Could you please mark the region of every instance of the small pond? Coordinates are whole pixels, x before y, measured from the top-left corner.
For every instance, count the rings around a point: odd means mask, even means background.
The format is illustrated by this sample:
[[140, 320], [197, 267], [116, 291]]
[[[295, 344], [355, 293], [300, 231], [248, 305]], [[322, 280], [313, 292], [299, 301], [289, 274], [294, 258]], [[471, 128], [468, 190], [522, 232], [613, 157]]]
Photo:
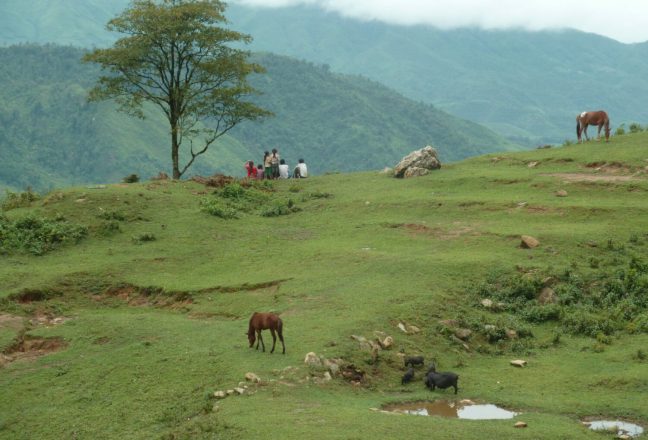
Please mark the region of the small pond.
[[592, 421], [583, 422], [591, 428], [589, 429], [615, 432], [619, 435], [628, 435], [632, 437], [640, 436], [644, 431], [641, 426], [631, 423], [618, 420], [592, 420]]
[[383, 410], [392, 412], [428, 416], [439, 416], [453, 418], [477, 420], [508, 419], [515, 417], [518, 413], [504, 409], [492, 404], [478, 404], [469, 400], [465, 400], [457, 402], [440, 400], [441, 401], [423, 401], [392, 404], [384, 406]]

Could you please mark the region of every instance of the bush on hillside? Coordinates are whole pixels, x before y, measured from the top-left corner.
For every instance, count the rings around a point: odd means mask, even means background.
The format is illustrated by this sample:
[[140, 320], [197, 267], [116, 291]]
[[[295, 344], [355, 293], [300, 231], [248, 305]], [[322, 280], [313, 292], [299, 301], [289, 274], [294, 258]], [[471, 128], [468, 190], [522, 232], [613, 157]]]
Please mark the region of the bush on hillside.
[[88, 229], [84, 226], [68, 222], [62, 218], [58, 219], [50, 219], [42, 218], [32, 215], [11, 221], [5, 216], [0, 215], [0, 254], [23, 253], [29, 253], [35, 255], [42, 255], [68, 243], [77, 243], [88, 235]]
[[27, 190], [23, 192], [17, 193], [7, 190], [5, 192], [5, 197], [2, 202], [1, 206], [2, 210], [7, 211], [17, 208], [30, 206], [32, 202], [37, 200], [41, 198], [37, 193], [33, 192], [31, 188], [27, 188]]
[[644, 131], [644, 129], [640, 124], [636, 123], [631, 123], [628, 128], [629, 128], [630, 133], [638, 133]]
[[625, 124], [621, 124], [615, 131], [615, 135], [618, 136], [625, 135], [626, 131], [625, 130]]

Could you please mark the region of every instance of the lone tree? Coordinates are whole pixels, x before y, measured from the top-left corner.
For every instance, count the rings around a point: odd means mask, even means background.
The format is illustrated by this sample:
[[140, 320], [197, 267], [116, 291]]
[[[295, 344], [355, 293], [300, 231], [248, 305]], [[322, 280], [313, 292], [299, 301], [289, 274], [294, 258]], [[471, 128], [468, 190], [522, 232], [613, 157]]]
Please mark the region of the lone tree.
[[[244, 99], [258, 93], [247, 81], [248, 74], [265, 72], [260, 65], [248, 62], [249, 52], [230, 47], [231, 43], [250, 43], [251, 36], [230, 30], [218, 25], [227, 23], [224, 13], [226, 5], [218, 0], [134, 0], [130, 7], [109, 22], [106, 29], [124, 34], [111, 48], [97, 49], [83, 57], [83, 61], [100, 64], [104, 73], [87, 97], [91, 101], [114, 99], [120, 105], [119, 110], [144, 119], [143, 103], [152, 103], [161, 108], [169, 123], [171, 140], [171, 153], [174, 179], [179, 179], [198, 157], [205, 152], [219, 138], [243, 120], [256, 120], [272, 114]], [[190, 144], [188, 161], [181, 166], [179, 153], [185, 138]], [[194, 150], [194, 139], [198, 143]]]

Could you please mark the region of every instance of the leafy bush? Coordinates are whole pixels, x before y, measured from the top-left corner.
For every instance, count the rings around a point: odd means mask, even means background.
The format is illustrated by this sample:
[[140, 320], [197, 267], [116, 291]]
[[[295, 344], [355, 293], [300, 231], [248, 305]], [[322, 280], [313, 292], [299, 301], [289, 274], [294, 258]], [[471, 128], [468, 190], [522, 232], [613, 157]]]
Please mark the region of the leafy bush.
[[260, 214], [265, 217], [273, 217], [285, 215], [288, 215], [292, 213], [301, 211], [301, 208], [295, 206], [293, 201], [290, 199], [286, 201], [284, 200], [278, 200], [274, 201], [272, 205], [263, 209]]
[[628, 128], [629, 128], [630, 133], [636, 133], [644, 131], [643, 127], [640, 124], [636, 123], [631, 123]]
[[140, 178], [137, 174], [131, 174], [123, 178], [123, 182], [126, 183], [134, 183], [139, 182]]
[[615, 132], [615, 135], [620, 136], [625, 134], [626, 133], [625, 128], [625, 124], [622, 124], [618, 127], [617, 128]]
[[200, 208], [202, 211], [214, 216], [224, 219], [235, 219], [240, 217], [238, 211], [219, 199], [213, 198], [203, 198], [200, 203]]
[[61, 220], [41, 218], [31, 215], [12, 221], [5, 216], [0, 216], [0, 253], [7, 254], [16, 252], [37, 255], [41, 255], [67, 243], [77, 243], [88, 235], [87, 227]]
[[141, 244], [147, 242], [155, 241], [156, 239], [155, 235], [152, 233], [142, 233], [140, 234], [132, 237], [132, 241], [137, 244]]
[[563, 317], [562, 322], [563, 328], [565, 332], [577, 335], [583, 335], [593, 337], [597, 337], [598, 334], [609, 335], [613, 333], [616, 327], [614, 323], [609, 318], [600, 316], [585, 310], [572, 310], [571, 313], [568, 313]]
[[2, 210], [7, 211], [17, 208], [22, 207], [28, 207], [34, 201], [38, 200], [40, 196], [32, 191], [29, 187], [25, 192], [15, 193], [5, 189], [5, 197], [2, 202], [1, 206]]

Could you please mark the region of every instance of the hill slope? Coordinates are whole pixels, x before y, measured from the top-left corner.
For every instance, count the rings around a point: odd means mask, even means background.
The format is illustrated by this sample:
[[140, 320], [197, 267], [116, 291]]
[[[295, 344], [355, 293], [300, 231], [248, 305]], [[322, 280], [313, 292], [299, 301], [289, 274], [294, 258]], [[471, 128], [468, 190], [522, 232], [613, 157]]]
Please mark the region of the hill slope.
[[[0, 280], [0, 437], [15, 439], [104, 438], [108, 439], [197, 438], [296, 440], [306, 438], [331, 439], [416, 438], [461, 439], [600, 439], [581, 423], [591, 417], [629, 420], [646, 427], [645, 394], [648, 390], [645, 349], [648, 343], [648, 239], [646, 227], [648, 181], [645, 166], [647, 133], [617, 137], [608, 144], [592, 142], [583, 145], [480, 157], [449, 165], [422, 178], [396, 179], [374, 172], [320, 176], [247, 189], [234, 185], [215, 193], [193, 182], [157, 182], [109, 186], [104, 189], [67, 188], [0, 216]], [[513, 420], [460, 420], [441, 417], [391, 416], [375, 410], [390, 402], [465, 399], [494, 404], [522, 413]], [[276, 311], [283, 319], [287, 354], [269, 353], [270, 337], [266, 332], [266, 353], [249, 348], [245, 332], [252, 311]], [[54, 234], [53, 251], [40, 256], [13, 238], [20, 231], [36, 230], [43, 220], [58, 232], [69, 226], [86, 227], [86, 238], [61, 244], [62, 234]], [[459, 373], [459, 392], [425, 389], [422, 377], [433, 358], [439, 368]], [[411, 384], [400, 385], [404, 369], [401, 354], [426, 356]], [[307, 367], [303, 356], [312, 351], [341, 366], [329, 381], [323, 367]], [[236, 388], [248, 371], [259, 375], [261, 384], [247, 383], [242, 395], [216, 400], [214, 392]], [[374, 353], [357, 339], [393, 336], [394, 347]], [[200, 209], [225, 204], [238, 210], [239, 219], [224, 220]], [[541, 244], [532, 250], [520, 247], [520, 234], [534, 235]], [[557, 303], [536, 300], [548, 287]], [[528, 368], [511, 367], [510, 359], [528, 360]], [[398, 323], [417, 326], [421, 331], [401, 332]], [[30, 243], [43, 242], [48, 235], [31, 234]], [[528, 423], [526, 430], [512, 428], [516, 420]], [[481, 305], [484, 299], [493, 300], [491, 309]]]
[[[438, 148], [443, 161], [456, 160], [472, 155], [511, 148], [512, 144], [485, 128], [449, 115], [429, 105], [414, 102], [383, 86], [359, 77], [334, 74], [321, 67], [268, 53], [255, 56], [268, 69], [268, 73], [252, 79], [252, 83], [264, 93], [257, 102], [277, 115], [260, 124], [244, 123], [197, 161], [190, 173], [211, 174], [217, 171], [237, 175], [242, 173], [242, 163], [249, 159], [260, 160], [263, 150], [277, 147], [291, 165], [303, 156], [314, 172], [377, 169], [394, 164], [412, 150], [430, 144]], [[12, 165], [0, 171], [0, 184], [18, 187], [31, 186], [41, 188], [53, 185], [116, 181], [133, 172], [147, 177], [169, 168], [166, 124], [155, 112], [144, 122], [117, 113], [111, 104], [94, 105], [85, 103], [85, 94], [99, 75], [95, 66], [80, 65], [81, 49], [55, 46], [14, 46], [0, 49], [0, 74], [7, 79], [0, 89], [0, 96], [4, 104], [0, 112], [4, 128], [0, 135], [0, 159]]]
[[[484, 124], [515, 141], [533, 146], [546, 143], [559, 143], [574, 137], [574, 116], [584, 110], [607, 109], [615, 127], [624, 122], [648, 122], [648, 111], [644, 104], [648, 98], [648, 86], [644, 79], [648, 74], [648, 43], [628, 45], [595, 35], [575, 31], [545, 32], [458, 30], [444, 31], [429, 27], [405, 27], [346, 19], [315, 7], [248, 8], [231, 4], [227, 14], [234, 28], [250, 33], [254, 37], [253, 48], [330, 65], [333, 71], [363, 75], [380, 82], [414, 99], [431, 103], [448, 112]], [[8, 0], [0, 4], [0, 44], [24, 42], [54, 42], [79, 46], [105, 45], [114, 39], [103, 28], [108, 19], [128, 5], [128, 0], [63, 0], [27, 2]], [[31, 14], [34, 2], [39, 5], [39, 14]]]

